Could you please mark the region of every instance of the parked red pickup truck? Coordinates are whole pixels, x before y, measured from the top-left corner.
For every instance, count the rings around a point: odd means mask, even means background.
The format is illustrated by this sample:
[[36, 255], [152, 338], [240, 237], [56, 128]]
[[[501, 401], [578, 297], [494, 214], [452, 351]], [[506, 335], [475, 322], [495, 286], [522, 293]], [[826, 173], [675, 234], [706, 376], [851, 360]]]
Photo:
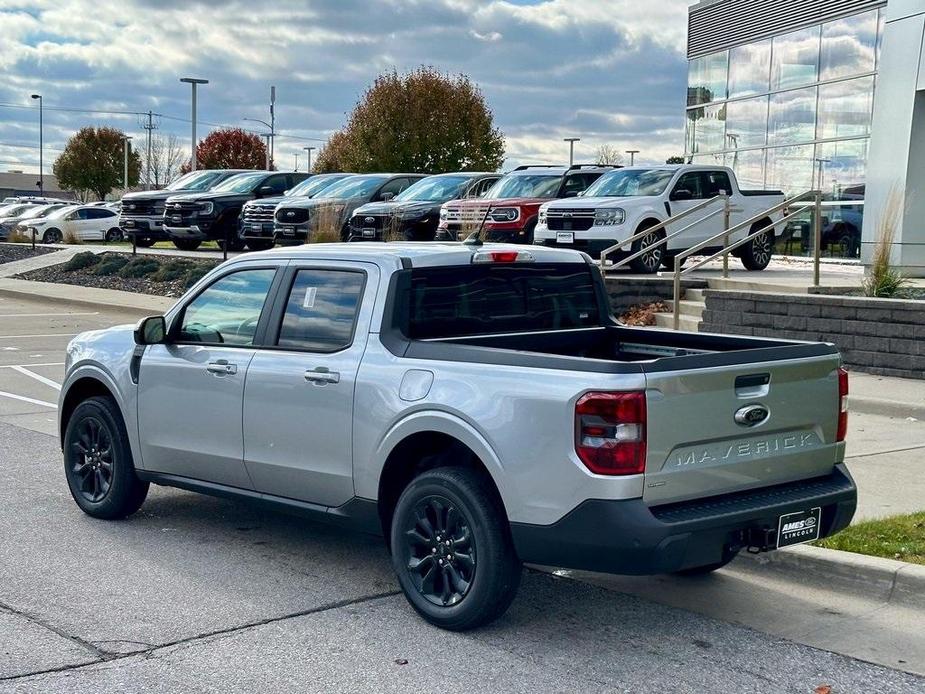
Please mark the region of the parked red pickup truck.
[[540, 205], [553, 199], [575, 197], [605, 173], [616, 167], [610, 165], [578, 164], [570, 167], [546, 165], [517, 167], [494, 185], [484, 197], [475, 199], [458, 199], [447, 202], [441, 208], [436, 240], [463, 240], [471, 233], [484, 227], [486, 239], [494, 241], [532, 244]]

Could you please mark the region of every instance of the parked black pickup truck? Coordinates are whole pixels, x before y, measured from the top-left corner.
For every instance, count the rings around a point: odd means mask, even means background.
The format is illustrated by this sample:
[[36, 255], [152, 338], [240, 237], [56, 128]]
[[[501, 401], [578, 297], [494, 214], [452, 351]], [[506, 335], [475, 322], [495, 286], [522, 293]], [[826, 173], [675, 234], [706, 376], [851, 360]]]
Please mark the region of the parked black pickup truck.
[[413, 241], [434, 241], [439, 219], [441, 205], [450, 200], [480, 197], [502, 176], [498, 173], [458, 172], [431, 176], [418, 181], [390, 200], [367, 203], [357, 208], [349, 220], [349, 240], [380, 240], [397, 239]]
[[244, 243], [239, 235], [240, 214], [246, 201], [264, 197], [277, 196], [310, 176], [307, 172], [254, 171], [236, 176], [206, 192], [171, 196], [166, 200], [163, 229], [179, 249], [189, 250], [196, 249], [204, 240], [216, 240], [221, 247], [226, 243], [231, 251], [244, 249]]
[[119, 225], [127, 236], [134, 237], [137, 245], [143, 247], [152, 246], [155, 242], [169, 239], [163, 228], [165, 203], [168, 198], [183, 193], [198, 193], [207, 191], [238, 174], [253, 172], [246, 169], [210, 169], [190, 172], [169, 184], [165, 189], [128, 193], [122, 197]]

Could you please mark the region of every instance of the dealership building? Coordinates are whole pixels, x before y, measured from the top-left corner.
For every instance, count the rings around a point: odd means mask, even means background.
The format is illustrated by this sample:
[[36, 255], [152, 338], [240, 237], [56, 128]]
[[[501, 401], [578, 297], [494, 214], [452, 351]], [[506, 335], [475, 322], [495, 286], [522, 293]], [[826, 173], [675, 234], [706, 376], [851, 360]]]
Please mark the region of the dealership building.
[[[822, 241], [825, 255], [866, 259], [877, 236], [876, 223], [889, 199], [905, 192], [895, 236], [894, 259], [913, 274], [925, 274], [925, 128], [925, 0], [735, 0], [702, 0], [689, 9], [688, 44], [689, 74], [687, 95], [685, 153], [692, 162], [732, 166], [743, 187], [783, 189], [788, 196], [820, 188], [824, 201]], [[791, 224], [778, 241], [779, 251], [795, 254], [808, 253], [811, 243], [808, 221]]]

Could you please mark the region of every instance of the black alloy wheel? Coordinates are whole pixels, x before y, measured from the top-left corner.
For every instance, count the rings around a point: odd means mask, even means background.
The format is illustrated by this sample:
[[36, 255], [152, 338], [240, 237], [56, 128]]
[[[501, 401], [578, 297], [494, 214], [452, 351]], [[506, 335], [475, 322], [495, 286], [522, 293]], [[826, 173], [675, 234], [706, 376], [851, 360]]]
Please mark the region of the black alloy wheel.
[[114, 227], [106, 232], [105, 239], [106, 242], [119, 242], [123, 240], [123, 234], [121, 229]]
[[76, 425], [70, 446], [72, 450], [69, 462], [75, 490], [85, 499], [92, 503], [99, 503], [106, 497], [112, 485], [113, 477], [113, 437], [106, 424], [100, 418], [93, 416], [85, 416]]
[[46, 244], [51, 244], [60, 243], [63, 239], [63, 235], [61, 231], [55, 228], [51, 228], [44, 232], [42, 239], [42, 242]]
[[456, 604], [466, 596], [475, 576], [477, 559], [468, 518], [446, 497], [433, 495], [421, 499], [407, 519], [404, 536], [408, 572], [415, 587], [424, 598], [435, 605], [447, 606]]
[[773, 234], [767, 232], [763, 232], [744, 244], [740, 259], [744, 267], [750, 271], [761, 271], [767, 267], [771, 259], [773, 251]]

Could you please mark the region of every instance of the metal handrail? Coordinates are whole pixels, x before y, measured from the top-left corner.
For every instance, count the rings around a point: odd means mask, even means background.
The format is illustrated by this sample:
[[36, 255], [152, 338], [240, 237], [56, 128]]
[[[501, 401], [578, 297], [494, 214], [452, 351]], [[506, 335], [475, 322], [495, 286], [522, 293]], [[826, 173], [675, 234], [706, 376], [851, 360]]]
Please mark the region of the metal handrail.
[[[730, 244], [728, 240], [729, 235], [766, 218], [772, 213], [782, 210], [810, 196], [813, 196], [814, 218], [814, 286], [819, 286], [820, 279], [819, 266], [821, 251], [821, 191], [811, 190], [788, 199], [712, 236], [679, 253], [675, 260], [673, 291], [673, 325], [675, 330], [679, 329], [680, 321], [680, 278], [721, 255], [724, 260], [724, 276], [727, 276], [729, 252], [750, 241], [754, 238], [801, 213], [803, 208], [784, 214], [780, 219], [769, 224], [756, 231], [752, 231], [741, 239]], [[686, 258], [721, 238], [727, 239], [723, 248], [689, 268], [682, 270], [681, 266]]]
[[[724, 211], [728, 209], [728, 194], [719, 194], [670, 217], [664, 221], [643, 230], [626, 239], [615, 244], [602, 251], [600, 255], [600, 266], [603, 274], [605, 268], [606, 256], [613, 252], [646, 236], [665, 227], [669, 224], [675, 222], [688, 216], [694, 212], [704, 208], [717, 201], [723, 201]], [[649, 245], [644, 249], [636, 254], [633, 258], [666, 242], [680, 232], [676, 232], [669, 236]], [[631, 259], [624, 259], [618, 263], [610, 265], [609, 269], [615, 269], [625, 264]], [[683, 231], [704, 220], [699, 220], [678, 231]], [[712, 213], [702, 219], [708, 219]]]
[[[665, 244], [673, 238], [683, 233], [692, 227], [698, 225], [716, 215], [724, 212], [725, 210], [721, 208], [708, 213], [676, 231], [671, 233], [651, 244], [644, 246], [638, 251], [610, 265], [607, 269], [614, 270], [619, 268], [629, 263], [660, 245]], [[624, 244], [633, 240], [637, 237], [643, 238], [658, 229], [651, 227], [628, 239]]]

